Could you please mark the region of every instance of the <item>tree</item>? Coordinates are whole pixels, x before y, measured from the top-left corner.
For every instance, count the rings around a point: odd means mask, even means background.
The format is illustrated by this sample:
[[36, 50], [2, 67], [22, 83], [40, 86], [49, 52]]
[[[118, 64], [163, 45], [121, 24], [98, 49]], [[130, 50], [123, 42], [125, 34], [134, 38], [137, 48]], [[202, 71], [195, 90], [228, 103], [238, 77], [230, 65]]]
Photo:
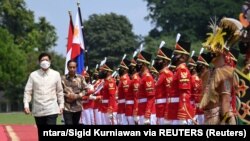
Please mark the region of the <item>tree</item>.
[[0, 25], [1, 27], [7, 29], [11, 35], [12, 34], [14, 37], [15, 44], [16, 43], [20, 43], [20, 41], [22, 41], [25, 36], [26, 38], [26, 33], [32, 31], [32, 30], [34, 26], [34, 16], [32, 11], [26, 9], [26, 5], [24, 1], [22, 0], [1, 0], [0, 3], [0, 18], [1, 16]]
[[[1, 62], [0, 67], [0, 76], [1, 80], [0, 85], [0, 91], [3, 91], [6, 96], [11, 100], [21, 101], [20, 97], [23, 95], [23, 92], [29, 73], [33, 71], [39, 67], [38, 62], [38, 55], [42, 52], [49, 52], [56, 44], [57, 36], [55, 31], [55, 27], [48, 22], [44, 17], [40, 17], [38, 22], [34, 22], [34, 16], [33, 11], [27, 10], [25, 0], [0, 0], [0, 44], [1, 48], [0, 53], [0, 58]], [[63, 71], [64, 67], [64, 63], [65, 59], [60, 55], [58, 55], [52, 51], [52, 55], [55, 59], [52, 65], [52, 67], [56, 69], [61, 69], [58, 71]]]
[[25, 52], [19, 49], [14, 43], [14, 39], [12, 35], [5, 29], [0, 28], [0, 47], [1, 45], [0, 54], [0, 58], [1, 62], [0, 67], [0, 79], [1, 77], [0, 85], [0, 89], [1, 91], [5, 91], [6, 96], [13, 100], [17, 99], [19, 93], [17, 93], [17, 91], [23, 90], [23, 86], [24, 82], [27, 77], [27, 67], [26, 56]]
[[151, 20], [155, 24], [155, 28], [150, 32], [150, 37], [158, 37], [163, 34], [168, 35], [175, 35], [179, 32], [188, 35], [192, 41], [199, 39], [204, 39], [208, 30], [208, 26], [210, 18], [215, 16], [219, 19], [225, 16], [234, 18], [238, 18], [241, 8], [241, 6], [244, 0], [186, 0], [144, 0], [147, 2], [147, 6], [149, 13], [146, 19]]
[[121, 60], [124, 53], [128, 55], [132, 54], [135, 49], [138, 45], [136, 38], [136, 37], [132, 31], [132, 26], [128, 19], [124, 16], [115, 14], [114, 13], [110, 13], [110, 14], [101, 15], [97, 15], [95, 14], [90, 16], [88, 20], [84, 22], [84, 27], [87, 45], [89, 53], [89, 60], [90, 68], [93, 68], [97, 64], [106, 57], [113, 62], [115, 66], [119, 66], [118, 65]]
[[55, 52], [53, 51], [50, 53], [52, 57], [51, 64], [51, 68], [55, 69], [55, 70], [59, 71], [59, 73], [63, 75], [64, 74], [65, 64], [65, 58], [61, 55], [59, 55]]
[[32, 11], [26, 9], [26, 3], [22, 0], [1, 0], [0, 3], [0, 27], [4, 28], [8, 30], [10, 34], [12, 34], [14, 38], [14, 43], [16, 44], [26, 52], [29, 52], [35, 49], [35, 50], [42, 51], [48, 51], [53, 47], [56, 45], [57, 36], [55, 31], [55, 27], [51, 25], [46, 20], [44, 17], [40, 17], [38, 23], [35, 23], [34, 19], [34, 15]]
[[[165, 47], [169, 48], [174, 50], [175, 48], [176, 41], [176, 37], [174, 36], [170, 36], [162, 35], [162, 36], [155, 38], [149, 36], [144, 38], [145, 46], [145, 50], [149, 52], [154, 56], [152, 57], [155, 57], [157, 53], [158, 48], [159, 50], [159, 46], [161, 42], [161, 41], [165, 41]], [[193, 41], [195, 42], [191, 42], [191, 49], [190, 53], [193, 49], [194, 50], [196, 55], [198, 55], [200, 51], [201, 47], [201, 41]]]

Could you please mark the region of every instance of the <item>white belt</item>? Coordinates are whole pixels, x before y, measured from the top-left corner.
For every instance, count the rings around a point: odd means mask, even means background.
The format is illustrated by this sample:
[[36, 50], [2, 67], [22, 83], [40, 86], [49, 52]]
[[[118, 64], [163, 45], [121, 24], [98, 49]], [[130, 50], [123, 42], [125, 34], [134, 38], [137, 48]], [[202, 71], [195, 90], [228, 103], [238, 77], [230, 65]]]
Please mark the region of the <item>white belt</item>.
[[125, 103], [125, 99], [122, 99], [118, 100], [118, 102], [119, 104], [124, 103]]
[[160, 98], [155, 100], [155, 104], [159, 104], [166, 103], [166, 98]]
[[106, 99], [107, 100], [102, 100], [102, 103], [108, 103], [110, 101]]
[[147, 98], [142, 98], [138, 100], [138, 103], [143, 103], [147, 102]]
[[126, 100], [126, 104], [134, 104], [134, 101], [132, 100]]
[[179, 102], [179, 98], [177, 97], [171, 97], [173, 98], [168, 98], [168, 103], [178, 103]]

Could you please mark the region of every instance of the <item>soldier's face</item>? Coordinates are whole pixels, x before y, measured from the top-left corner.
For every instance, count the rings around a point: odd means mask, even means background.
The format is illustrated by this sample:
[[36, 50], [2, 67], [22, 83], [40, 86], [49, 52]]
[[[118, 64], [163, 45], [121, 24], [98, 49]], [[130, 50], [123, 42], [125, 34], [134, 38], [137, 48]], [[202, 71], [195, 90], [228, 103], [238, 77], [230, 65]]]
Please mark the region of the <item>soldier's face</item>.
[[173, 58], [171, 60], [173, 65], [177, 65], [178, 62], [181, 56], [181, 54], [177, 53], [175, 53]]
[[130, 65], [129, 68], [128, 73], [131, 74], [132, 74], [136, 71], [135, 66]]
[[137, 72], [140, 72], [142, 68], [143, 64], [142, 62], [137, 62], [136, 69]]
[[107, 71], [103, 70], [101, 70], [98, 75], [100, 79], [103, 79], [107, 77]]
[[164, 62], [163, 59], [157, 58], [156, 57], [154, 66], [157, 71], [161, 70], [164, 66]]
[[121, 68], [118, 70], [119, 76], [121, 76], [125, 73], [125, 69], [123, 68]]

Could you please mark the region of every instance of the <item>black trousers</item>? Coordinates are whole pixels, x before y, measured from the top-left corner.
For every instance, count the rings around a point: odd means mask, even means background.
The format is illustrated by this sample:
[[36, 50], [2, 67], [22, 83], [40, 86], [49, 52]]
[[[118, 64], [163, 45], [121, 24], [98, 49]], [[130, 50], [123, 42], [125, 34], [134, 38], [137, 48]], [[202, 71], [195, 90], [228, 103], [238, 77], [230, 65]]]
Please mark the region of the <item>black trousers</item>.
[[63, 116], [65, 124], [66, 125], [79, 125], [79, 121], [81, 116], [81, 111], [77, 112], [73, 112], [65, 111], [64, 109], [63, 114]]
[[35, 117], [36, 125], [56, 125], [56, 123], [58, 115], [56, 114], [52, 115], [51, 115], [40, 117]]
[[51, 125], [56, 125], [56, 123], [58, 115], [56, 114], [52, 115], [51, 115], [40, 117], [35, 117], [35, 121], [38, 129], [38, 135], [39, 141], [42, 141], [42, 126]]

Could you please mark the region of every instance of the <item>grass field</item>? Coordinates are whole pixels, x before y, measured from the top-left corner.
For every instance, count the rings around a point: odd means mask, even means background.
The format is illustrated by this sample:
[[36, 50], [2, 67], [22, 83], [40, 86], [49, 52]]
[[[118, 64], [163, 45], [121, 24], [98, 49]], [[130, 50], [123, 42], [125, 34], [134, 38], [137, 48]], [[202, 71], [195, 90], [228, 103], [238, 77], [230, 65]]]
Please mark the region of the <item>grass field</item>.
[[[35, 124], [35, 121], [33, 116], [31, 115], [26, 115], [22, 112], [13, 112], [9, 113], [0, 113], [0, 124], [15, 124], [24, 125], [31, 124]], [[57, 121], [58, 126], [59, 124], [63, 124], [61, 122], [62, 117], [61, 119], [61, 116], [58, 116]]]

